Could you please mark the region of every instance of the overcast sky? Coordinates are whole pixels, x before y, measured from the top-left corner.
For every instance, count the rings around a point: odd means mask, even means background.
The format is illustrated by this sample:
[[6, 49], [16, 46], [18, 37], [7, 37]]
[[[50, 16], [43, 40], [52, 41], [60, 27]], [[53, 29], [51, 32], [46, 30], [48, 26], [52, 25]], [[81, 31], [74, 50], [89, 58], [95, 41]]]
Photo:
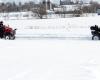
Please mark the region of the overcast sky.
[[[19, 2], [23, 2], [28, 1], [26, 2], [30, 1], [34, 1], [37, 2], [42, 0], [2, 0], [0, 1], [9, 2], [7, 1], [14, 2], [12, 1]], [[50, 0], [52, 1], [59, 4], [59, 1], [61, 0]], [[100, 0], [94, 0], [92, 1], [96, 1], [100, 2]], [[89, 0], [82, 0], [85, 1], [91, 1]]]

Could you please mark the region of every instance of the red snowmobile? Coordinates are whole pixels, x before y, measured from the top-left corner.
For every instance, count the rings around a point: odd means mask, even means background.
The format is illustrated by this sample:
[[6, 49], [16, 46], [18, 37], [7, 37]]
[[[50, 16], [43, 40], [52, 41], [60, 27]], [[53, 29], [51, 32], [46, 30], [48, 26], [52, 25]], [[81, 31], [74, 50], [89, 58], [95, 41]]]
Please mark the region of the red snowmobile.
[[16, 30], [18, 29], [12, 29], [12, 28], [8, 26], [4, 26], [4, 30], [3, 37], [5, 39], [14, 40], [15, 38]]

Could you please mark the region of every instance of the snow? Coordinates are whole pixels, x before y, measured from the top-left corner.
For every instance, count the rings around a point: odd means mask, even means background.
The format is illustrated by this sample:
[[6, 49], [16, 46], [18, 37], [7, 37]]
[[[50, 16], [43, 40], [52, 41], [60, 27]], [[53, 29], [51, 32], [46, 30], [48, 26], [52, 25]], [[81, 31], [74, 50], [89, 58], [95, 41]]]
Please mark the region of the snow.
[[0, 80], [99, 80], [100, 78], [99, 76], [100, 72], [100, 57], [99, 59], [100, 53], [99, 55], [100, 42], [98, 41], [92, 41], [91, 39], [91, 35], [90, 26], [96, 24], [100, 26], [100, 19], [99, 15], [94, 17], [86, 17], [58, 19], [46, 19], [38, 20], [40, 19], [34, 20], [36, 19], [28, 20], [3, 20], [6, 25], [8, 24], [12, 27], [17, 29], [16, 40], [7, 40], [1, 39], [0, 42]]
[[86, 37], [84, 38], [88, 37], [92, 37], [91, 36], [90, 26], [96, 25], [100, 26], [100, 16], [96, 16], [92, 17], [85, 17], [71, 18], [67, 18], [51, 19], [37, 19], [21, 20], [4, 20], [4, 22], [6, 25], [10, 25], [11, 27], [19, 29], [17, 31], [17, 35], [15, 36], [20, 37], [29, 37], [27, 36], [34, 37], [76, 37], [74, 38], [79, 37], [83, 37], [81, 38]]
[[18, 40], [10, 41], [0, 40], [0, 62], [0, 75], [1, 75], [0, 79], [3, 80], [42, 80], [99, 80], [100, 66], [100, 60], [99, 56], [100, 56], [98, 49], [99, 51], [100, 42], [98, 41], [86, 41], [68, 40]]

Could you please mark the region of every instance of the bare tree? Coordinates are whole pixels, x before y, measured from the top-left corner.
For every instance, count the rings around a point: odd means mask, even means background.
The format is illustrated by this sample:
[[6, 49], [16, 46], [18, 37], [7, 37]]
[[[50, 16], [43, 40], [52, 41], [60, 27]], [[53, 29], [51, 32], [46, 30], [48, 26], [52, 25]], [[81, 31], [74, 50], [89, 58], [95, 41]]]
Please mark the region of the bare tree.
[[88, 5], [82, 6], [82, 9], [83, 13], [95, 13], [96, 12], [99, 7], [100, 9], [100, 4], [98, 2], [90, 1], [90, 5]]
[[99, 7], [100, 9], [100, 4], [99, 3], [95, 1], [91, 1], [90, 3], [90, 7], [91, 13], [95, 13], [96, 12]]
[[44, 15], [47, 15], [46, 9], [45, 5], [44, 5], [40, 3], [40, 4], [36, 6], [38, 7], [33, 8], [32, 12], [33, 10], [33, 13], [36, 13], [39, 18], [42, 19]]

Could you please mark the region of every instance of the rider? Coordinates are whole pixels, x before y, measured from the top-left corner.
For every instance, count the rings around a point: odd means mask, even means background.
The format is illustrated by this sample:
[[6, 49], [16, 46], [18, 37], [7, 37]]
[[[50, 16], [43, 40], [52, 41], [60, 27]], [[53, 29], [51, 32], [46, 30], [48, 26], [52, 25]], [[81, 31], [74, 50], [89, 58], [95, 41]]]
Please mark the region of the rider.
[[4, 30], [4, 28], [3, 21], [0, 21], [0, 38], [3, 38]]

